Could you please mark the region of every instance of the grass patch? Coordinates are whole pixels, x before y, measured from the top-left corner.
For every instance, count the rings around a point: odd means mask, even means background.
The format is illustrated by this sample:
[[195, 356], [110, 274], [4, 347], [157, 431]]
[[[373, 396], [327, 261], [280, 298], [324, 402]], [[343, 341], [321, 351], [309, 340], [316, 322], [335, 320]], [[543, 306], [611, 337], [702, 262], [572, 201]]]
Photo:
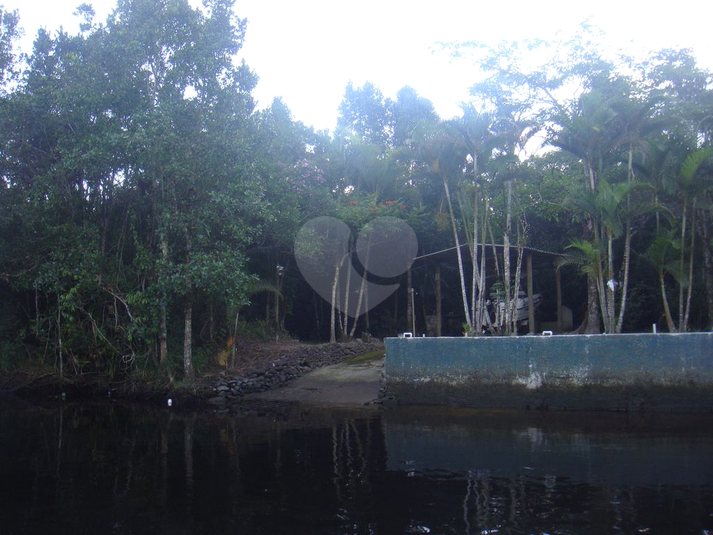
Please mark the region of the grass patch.
[[350, 358], [345, 361], [348, 364], [359, 364], [364, 363], [375, 360], [379, 360], [385, 356], [385, 350], [376, 350], [361, 354]]

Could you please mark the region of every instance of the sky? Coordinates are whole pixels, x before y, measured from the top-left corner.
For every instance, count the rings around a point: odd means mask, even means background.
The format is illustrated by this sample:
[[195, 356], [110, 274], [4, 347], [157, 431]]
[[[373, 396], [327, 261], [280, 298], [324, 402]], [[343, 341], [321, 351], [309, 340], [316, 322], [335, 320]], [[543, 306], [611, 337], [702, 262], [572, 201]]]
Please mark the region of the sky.
[[[236, 0], [236, 15], [248, 20], [246, 39], [239, 55], [261, 78], [253, 94], [260, 107], [268, 107], [275, 97], [280, 97], [290, 109], [294, 119], [321, 130], [334, 130], [339, 108], [348, 81], [358, 86], [371, 81], [387, 97], [394, 97], [399, 89], [408, 85], [433, 102], [437, 112], [443, 119], [459, 115], [459, 104], [469, 100], [468, 89], [478, 77], [477, 66], [466, 60], [455, 60], [437, 43], [476, 40], [490, 44], [526, 38], [550, 38], [561, 32], [570, 36], [584, 20], [606, 33], [606, 45], [636, 53], [668, 47], [692, 48], [700, 66], [713, 71], [713, 46], [709, 38], [709, 21], [698, 0], [681, 0], [656, 7], [650, 1], [628, 0], [603, 0], [591, 2], [512, 0], [505, 2], [474, 0], [443, 0], [419, 3], [409, 0], [364, 0], [349, 3], [335, 0]], [[26, 35], [21, 45], [28, 53], [39, 26], [54, 31], [61, 26], [70, 33], [77, 32], [78, 22], [73, 13], [82, 0], [0, 0], [6, 9], [18, 9]], [[98, 21], [103, 21], [116, 4], [115, 0], [84, 0], [95, 8]]]

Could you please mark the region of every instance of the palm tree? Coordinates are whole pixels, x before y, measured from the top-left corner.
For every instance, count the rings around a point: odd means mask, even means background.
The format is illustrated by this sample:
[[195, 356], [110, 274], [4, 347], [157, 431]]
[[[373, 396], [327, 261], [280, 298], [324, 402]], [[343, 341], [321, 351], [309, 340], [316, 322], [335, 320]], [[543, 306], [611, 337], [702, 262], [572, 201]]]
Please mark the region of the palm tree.
[[[458, 137], [458, 142], [465, 148], [468, 173], [462, 175], [461, 194], [458, 198], [463, 218], [463, 225], [472, 260], [472, 273], [470, 307], [474, 317], [475, 333], [479, 332], [484, 323], [486, 291], [486, 266], [485, 262], [486, 230], [489, 224], [490, 212], [486, 207], [488, 203], [485, 181], [504, 183], [506, 209], [503, 240], [505, 246], [503, 255], [504, 269], [505, 301], [507, 332], [515, 332], [514, 323], [508, 320], [512, 309], [510, 295], [511, 288], [509, 246], [511, 237], [513, 194], [520, 167], [517, 155], [534, 133], [533, 122], [520, 119], [517, 110], [506, 108], [500, 109], [498, 113], [478, 110], [472, 105], [462, 105], [463, 116], [451, 123]], [[521, 240], [517, 240], [522, 253]], [[479, 239], [481, 251], [478, 255]], [[520, 264], [518, 262], [518, 279]]]
[[[618, 77], [606, 85], [599, 84], [580, 96], [570, 113], [559, 112], [556, 130], [551, 136], [552, 144], [578, 157], [582, 162], [585, 180], [584, 189], [598, 197], [596, 211], [601, 219], [585, 219], [585, 239], [596, 240], [599, 232], [599, 238], [608, 242], [612, 238], [624, 235], [624, 250], [622, 262], [623, 278], [621, 285], [621, 301], [618, 317], [613, 325], [614, 302], [605, 297], [608, 313], [604, 324], [607, 332], [621, 332], [626, 308], [631, 254], [632, 219], [643, 212], [651, 209], [651, 202], [644, 208], [644, 204], [632, 205], [632, 192], [641, 187], [636, 181], [635, 170], [635, 157], [640, 155], [642, 161], [647, 159], [649, 145], [646, 141], [647, 136], [662, 129], [664, 125], [663, 119], [652, 119], [658, 98], [637, 96], [634, 91], [634, 86], [628, 78]], [[622, 162], [626, 164], [626, 186], [617, 185], [612, 188], [605, 184], [599, 192], [599, 185], [605, 176], [615, 173]], [[594, 282], [590, 281], [590, 321], [596, 321], [591, 299], [594, 295]], [[612, 256], [605, 251], [606, 260], [611, 262]]]
[[666, 231], [659, 232], [649, 246], [644, 257], [656, 270], [658, 277], [665, 318], [669, 332], [678, 332], [681, 325], [678, 328], [674, 323], [669, 304], [666, 288], [665, 279], [667, 274], [672, 275], [680, 281], [681, 272], [678, 270], [678, 266], [674, 256], [675, 252], [678, 247], [678, 242], [674, 237], [672, 232]]
[[[601, 242], [590, 241], [582, 238], [574, 238], [567, 247], [568, 252], [560, 257], [556, 261], [556, 267], [558, 270], [565, 266], [575, 266], [595, 284], [596, 295], [599, 299], [599, 311], [606, 308], [603, 300], [604, 291], [603, 293], [604, 280], [601, 261], [602, 253], [602, 246]], [[597, 322], [600, 316], [597, 313]]]
[[457, 256], [464, 312], [468, 333], [473, 332], [475, 327], [472, 320], [471, 310], [468, 303], [464, 266], [458, 229], [458, 225], [454, 210], [452, 197], [449, 184], [449, 177], [460, 175], [464, 160], [463, 155], [458, 146], [453, 143], [452, 139], [442, 137], [433, 148], [438, 147], [438, 153], [430, 160], [431, 170], [441, 178], [443, 185], [450, 218]]
[[[564, 205], [580, 212], [591, 222], [593, 231], [593, 240], [582, 239], [573, 242], [572, 247], [585, 254], [593, 268], [582, 271], [594, 278], [605, 332], [610, 333], [621, 333], [626, 303], [631, 234], [630, 223], [632, 218], [649, 210], [648, 205], [631, 203], [631, 194], [646, 185], [634, 181], [621, 182], [611, 186], [607, 180], [601, 179], [598, 183], [595, 191], [579, 190], [571, 193], [565, 200]], [[619, 284], [615, 279], [614, 241], [625, 234], [625, 250], [622, 266], [625, 278], [620, 299], [618, 321], [616, 313], [616, 290]]]
[[[470, 308], [474, 317], [471, 333], [478, 334], [484, 322], [486, 292], [484, 287], [486, 278], [485, 249], [485, 233], [489, 211], [480, 207], [486, 202], [481, 175], [499, 141], [494, 129], [494, 113], [479, 111], [471, 104], [462, 104], [462, 117], [451, 123], [459, 137], [459, 141], [467, 151], [466, 160], [470, 161], [472, 182], [464, 185], [463, 192], [459, 197], [459, 203], [464, 216], [469, 212], [472, 225], [465, 224], [464, 228], [472, 262], [472, 272]], [[478, 239], [482, 227], [480, 262], [478, 252]]]
[[[679, 329], [684, 332], [688, 329], [690, 314], [692, 290], [696, 228], [695, 227], [695, 220], [697, 205], [704, 196], [706, 190], [710, 188], [713, 183], [710, 175], [701, 173], [705, 164], [713, 154], [713, 148], [703, 148], [693, 150], [688, 154], [682, 163], [672, 185], [676, 194], [682, 198], [680, 226], [680, 244], [679, 271], [683, 284], [679, 293]], [[686, 240], [689, 240], [688, 250], [689, 254], [687, 276], [683, 278], [686, 252]], [[684, 285], [687, 289], [684, 306]], [[689, 228], [689, 210], [691, 219]], [[686, 236], [688, 231], [691, 237]]]
[[[615, 159], [613, 151], [617, 144], [618, 134], [615, 121], [616, 113], [610, 106], [611, 98], [599, 90], [593, 89], [581, 95], [569, 110], [562, 109], [553, 118], [555, 125], [550, 130], [549, 140], [550, 144], [577, 157], [582, 163], [584, 180], [583, 185], [584, 191], [594, 193], [607, 165]], [[602, 308], [595, 305], [598, 298], [597, 282], [589, 276], [588, 291], [588, 312], [586, 320], [587, 333], [599, 332], [600, 317], [598, 311]], [[598, 240], [595, 220], [587, 217], [584, 221], [584, 240], [593, 241]]]

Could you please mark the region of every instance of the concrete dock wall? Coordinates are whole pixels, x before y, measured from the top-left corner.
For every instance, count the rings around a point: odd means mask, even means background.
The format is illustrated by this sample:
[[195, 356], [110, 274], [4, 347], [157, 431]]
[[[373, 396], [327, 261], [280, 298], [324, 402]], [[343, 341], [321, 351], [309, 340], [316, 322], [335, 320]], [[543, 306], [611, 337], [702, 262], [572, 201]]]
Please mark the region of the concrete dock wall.
[[386, 338], [385, 376], [388, 395], [403, 404], [443, 404], [495, 408], [617, 410], [713, 411], [713, 333], [688, 333], [684, 334], [645, 334], [446, 338]]

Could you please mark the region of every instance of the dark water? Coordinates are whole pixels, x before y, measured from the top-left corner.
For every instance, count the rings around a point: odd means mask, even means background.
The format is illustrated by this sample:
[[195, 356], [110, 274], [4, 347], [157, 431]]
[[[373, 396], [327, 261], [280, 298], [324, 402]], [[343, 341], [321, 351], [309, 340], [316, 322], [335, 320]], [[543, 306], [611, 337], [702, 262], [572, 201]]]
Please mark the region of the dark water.
[[419, 409], [394, 409], [370, 412], [284, 406], [231, 416], [109, 404], [66, 405], [46, 407], [0, 405], [0, 534], [129, 534], [378, 533], [565, 534], [637, 533], [658, 534], [713, 534], [713, 416], [555, 414]]

